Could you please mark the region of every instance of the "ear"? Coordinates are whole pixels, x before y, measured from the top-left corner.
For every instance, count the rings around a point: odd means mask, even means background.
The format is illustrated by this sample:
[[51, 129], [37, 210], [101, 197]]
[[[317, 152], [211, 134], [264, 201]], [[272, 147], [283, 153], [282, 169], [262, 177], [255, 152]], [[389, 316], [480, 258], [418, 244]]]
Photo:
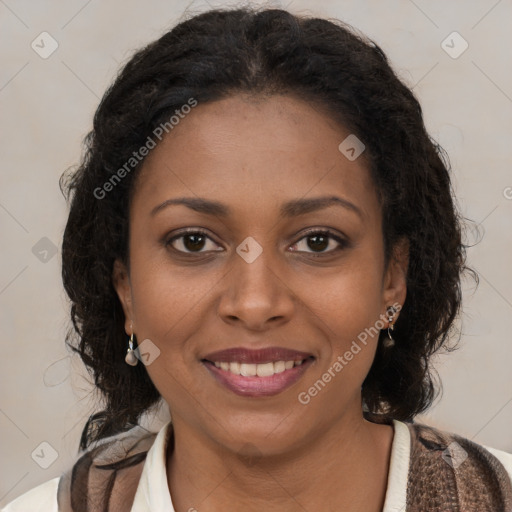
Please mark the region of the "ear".
[[117, 258], [114, 262], [112, 277], [112, 282], [122, 305], [125, 317], [125, 331], [129, 336], [135, 329], [135, 324], [132, 306], [132, 298], [131, 285], [128, 272], [125, 264], [118, 259]]
[[407, 290], [407, 274], [409, 262], [409, 242], [405, 237], [396, 243], [394, 247], [385, 273], [383, 285], [383, 293], [382, 295], [383, 301], [382, 307], [384, 312], [387, 307], [398, 303], [402, 308], [405, 302]]

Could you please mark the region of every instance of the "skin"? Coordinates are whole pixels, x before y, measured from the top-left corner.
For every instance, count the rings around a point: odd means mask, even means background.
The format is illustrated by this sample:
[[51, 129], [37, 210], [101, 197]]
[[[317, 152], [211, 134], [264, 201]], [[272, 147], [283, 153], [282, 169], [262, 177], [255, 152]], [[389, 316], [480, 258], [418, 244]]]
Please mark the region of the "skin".
[[[305, 406], [298, 401], [298, 394], [309, 389], [350, 347], [364, 329], [374, 325], [389, 305], [405, 303], [408, 254], [404, 244], [397, 246], [389, 264], [385, 266], [381, 208], [363, 156], [351, 162], [337, 148], [349, 132], [316, 108], [292, 96], [251, 97], [239, 95], [211, 103], [197, 105], [148, 156], [138, 177], [130, 209], [130, 268], [116, 260], [112, 278], [126, 315], [125, 330], [129, 336], [133, 330], [139, 341], [150, 339], [161, 352], [145, 369], [168, 405], [174, 426], [175, 446], [167, 452], [167, 479], [176, 511], [221, 511], [228, 507], [253, 511], [381, 511], [384, 503], [393, 433], [392, 426], [375, 424], [363, 419], [360, 389], [375, 356], [377, 337], [369, 337], [367, 345]], [[238, 396], [217, 382], [200, 361], [209, 352], [239, 346], [251, 348], [278, 346], [312, 353], [316, 361], [295, 384], [276, 396], [255, 398]], [[280, 204], [290, 200], [334, 195], [357, 206], [360, 215], [348, 207], [334, 206], [295, 217], [279, 219]], [[197, 212], [182, 205], [169, 205], [152, 216], [151, 211], [166, 200], [186, 196], [217, 200], [233, 210], [226, 218]], [[308, 228], [329, 229], [349, 243], [341, 246], [333, 237], [319, 250], [303, 232]], [[250, 264], [235, 250], [250, 235], [264, 251]], [[167, 248], [164, 243], [182, 228], [200, 228], [208, 231], [202, 245], [187, 237], [177, 238]]]

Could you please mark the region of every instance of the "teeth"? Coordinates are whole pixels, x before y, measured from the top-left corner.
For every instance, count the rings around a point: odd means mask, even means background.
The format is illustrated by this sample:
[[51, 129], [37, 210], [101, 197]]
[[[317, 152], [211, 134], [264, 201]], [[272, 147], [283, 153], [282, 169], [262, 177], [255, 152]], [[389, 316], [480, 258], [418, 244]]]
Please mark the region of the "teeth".
[[272, 362], [268, 362], [270, 363], [254, 365], [256, 366], [256, 372], [259, 377], [266, 377], [274, 375], [274, 365]]
[[257, 367], [262, 365], [251, 364], [247, 364], [243, 363], [240, 366], [240, 375], [245, 376], [256, 376], [257, 372]]
[[282, 373], [286, 368], [286, 363], [283, 361], [279, 361], [272, 364], [274, 364], [274, 373]]
[[268, 377], [278, 373], [281, 373], [294, 367], [295, 366], [300, 366], [303, 362], [303, 360], [292, 361], [279, 361], [260, 364], [251, 364], [235, 362], [216, 362], [214, 363], [216, 367], [234, 374], [246, 377], [253, 376]]
[[232, 363], [227, 363], [228, 367], [227, 370], [238, 375], [240, 374], [241, 366], [241, 364], [237, 362], [230, 362]]

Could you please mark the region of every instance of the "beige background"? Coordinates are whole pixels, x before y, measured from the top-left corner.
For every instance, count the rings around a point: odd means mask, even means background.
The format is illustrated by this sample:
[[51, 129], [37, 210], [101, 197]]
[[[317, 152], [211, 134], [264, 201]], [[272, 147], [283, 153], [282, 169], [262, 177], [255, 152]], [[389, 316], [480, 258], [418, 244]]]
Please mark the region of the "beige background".
[[[37, 484], [59, 475], [76, 457], [80, 433], [95, 401], [80, 361], [70, 357], [63, 340], [68, 321], [67, 300], [61, 284], [59, 251], [54, 256], [50, 248], [60, 249], [67, 208], [57, 184], [63, 170], [78, 162], [82, 139], [91, 127], [93, 112], [119, 66], [138, 47], [158, 37], [182, 17], [189, 2], [148, 0], [143, 2], [114, 0], [39, 1], [0, 0], [0, 31], [2, 35], [0, 81], [2, 171], [0, 191], [1, 260], [0, 271], [1, 380], [0, 413], [0, 507]], [[311, 1], [296, 0], [288, 3], [290, 10], [343, 19], [372, 37], [387, 53], [397, 72], [414, 90], [423, 105], [428, 131], [448, 150], [455, 175], [454, 183], [463, 212], [484, 230], [483, 241], [469, 250], [469, 263], [480, 272], [481, 287], [466, 290], [461, 349], [451, 355], [439, 357], [437, 366], [444, 385], [444, 397], [420, 421], [464, 435], [481, 443], [512, 452], [512, 347], [510, 329], [512, 306], [512, 175], [511, 171], [512, 69], [510, 63], [512, 3], [504, 0], [460, 1], [393, 0]], [[30, 46], [43, 30], [49, 33], [60, 45], [53, 54], [44, 60]], [[455, 30], [470, 44], [467, 50], [455, 59], [446, 53], [440, 43]], [[59, 456], [46, 470], [35, 463], [30, 454], [41, 451], [40, 443], [47, 441]], [[167, 418], [165, 407], [158, 418], [147, 418], [147, 425], [156, 431]], [[188, 12], [195, 13], [208, 9], [208, 3], [193, 1]], [[454, 39], [453, 52], [461, 49], [462, 40]], [[468, 240], [475, 243], [475, 231], [468, 232]], [[225, 1], [211, 4], [226, 6]]]

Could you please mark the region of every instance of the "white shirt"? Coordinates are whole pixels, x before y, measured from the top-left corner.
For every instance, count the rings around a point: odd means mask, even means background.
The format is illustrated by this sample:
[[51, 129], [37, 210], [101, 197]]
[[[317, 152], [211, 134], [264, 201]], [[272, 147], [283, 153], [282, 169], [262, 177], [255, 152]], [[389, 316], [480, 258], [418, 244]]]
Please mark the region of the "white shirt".
[[[135, 496], [131, 512], [175, 512], [167, 482], [166, 466], [167, 430], [171, 422], [169, 421], [160, 430], [147, 454]], [[393, 420], [394, 434], [392, 446], [386, 497], [383, 512], [405, 512], [406, 498], [410, 453], [410, 434], [408, 426], [401, 421]], [[26, 492], [4, 507], [0, 512], [58, 512], [57, 497], [57, 492], [59, 476]], [[512, 454], [484, 446], [490, 452], [499, 459], [507, 471], [512, 481]]]

